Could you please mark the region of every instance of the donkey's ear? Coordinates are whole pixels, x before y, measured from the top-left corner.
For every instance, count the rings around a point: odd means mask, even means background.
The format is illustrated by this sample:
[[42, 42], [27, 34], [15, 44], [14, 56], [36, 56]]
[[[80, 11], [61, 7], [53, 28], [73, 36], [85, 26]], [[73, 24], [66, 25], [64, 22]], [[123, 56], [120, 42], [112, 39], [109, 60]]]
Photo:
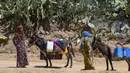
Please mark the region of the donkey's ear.
[[93, 37], [95, 40], [97, 36], [97, 35], [96, 33]]
[[99, 35], [97, 34], [94, 36], [97, 37]]

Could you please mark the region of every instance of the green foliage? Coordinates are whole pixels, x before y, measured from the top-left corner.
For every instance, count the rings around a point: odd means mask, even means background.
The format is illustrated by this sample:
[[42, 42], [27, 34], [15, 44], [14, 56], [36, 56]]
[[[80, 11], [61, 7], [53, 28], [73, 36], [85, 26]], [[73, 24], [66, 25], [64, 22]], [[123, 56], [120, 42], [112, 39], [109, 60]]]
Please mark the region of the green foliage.
[[41, 26], [43, 27], [45, 31], [49, 31], [51, 29], [50, 22], [51, 24], [54, 20], [55, 22], [53, 23], [57, 23], [59, 29], [63, 30], [61, 29], [67, 30], [71, 29], [70, 24], [74, 23], [76, 28], [80, 28], [81, 24], [78, 23], [78, 21], [90, 16], [94, 19], [100, 18], [108, 20], [111, 19], [113, 20], [118, 19], [123, 15], [120, 10], [121, 9], [126, 9], [125, 14], [128, 15], [129, 15], [130, 8], [129, 5], [129, 0], [8, 0], [6, 3], [2, 2], [0, 4], [0, 18], [1, 20], [0, 25], [6, 27], [5, 30], [8, 35], [11, 33], [13, 33], [17, 30], [15, 30], [19, 24], [23, 24], [26, 36], [30, 36], [34, 31], [38, 31], [39, 27]]

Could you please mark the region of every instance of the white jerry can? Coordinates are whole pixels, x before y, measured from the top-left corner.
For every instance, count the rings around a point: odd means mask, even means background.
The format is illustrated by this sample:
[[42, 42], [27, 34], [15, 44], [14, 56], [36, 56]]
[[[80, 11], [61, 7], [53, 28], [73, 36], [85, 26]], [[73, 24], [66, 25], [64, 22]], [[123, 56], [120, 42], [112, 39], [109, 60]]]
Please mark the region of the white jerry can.
[[53, 47], [54, 43], [51, 41], [47, 41], [47, 52], [53, 52]]

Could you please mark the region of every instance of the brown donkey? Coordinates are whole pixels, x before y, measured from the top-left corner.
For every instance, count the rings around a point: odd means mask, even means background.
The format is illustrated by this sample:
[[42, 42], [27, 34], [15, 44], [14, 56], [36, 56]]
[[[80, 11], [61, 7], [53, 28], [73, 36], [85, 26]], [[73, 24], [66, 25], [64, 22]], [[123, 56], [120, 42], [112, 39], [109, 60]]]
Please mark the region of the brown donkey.
[[[112, 57], [111, 48], [106, 44], [102, 42], [100, 37], [94, 37], [92, 43], [92, 47], [94, 51], [96, 48], [102, 53], [102, 54], [105, 58], [106, 59], [106, 63], [107, 67], [106, 70], [109, 70], [109, 67], [108, 62], [110, 62], [112, 72], [114, 70], [112, 62]], [[128, 71], [130, 71], [130, 59], [126, 59], [126, 61], [128, 65]]]

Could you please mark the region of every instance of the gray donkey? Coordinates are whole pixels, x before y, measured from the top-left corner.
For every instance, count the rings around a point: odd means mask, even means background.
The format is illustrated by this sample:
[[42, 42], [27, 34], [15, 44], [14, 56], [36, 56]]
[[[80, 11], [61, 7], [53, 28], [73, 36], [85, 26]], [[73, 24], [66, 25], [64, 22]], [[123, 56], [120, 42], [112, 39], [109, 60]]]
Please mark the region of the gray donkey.
[[[50, 63], [50, 67], [52, 67], [52, 64], [50, 55], [49, 51], [48, 53], [46, 48], [47, 44], [47, 41], [44, 39], [39, 37], [35, 34], [33, 34], [30, 39], [28, 45], [30, 48], [33, 44], [37, 44], [35, 45], [38, 46], [40, 50], [41, 50], [45, 57], [46, 65], [47, 68], [48, 66], [48, 59]], [[67, 67], [69, 63], [69, 60], [71, 60], [71, 61], [70, 64], [71, 62], [70, 68], [71, 68], [73, 64], [72, 62], [73, 62], [72, 57], [72, 55], [75, 56], [72, 46], [71, 42], [67, 41], [64, 41], [65, 46], [66, 46], [68, 51], [65, 55], [67, 56], [67, 64], [64, 66]]]
[[[106, 59], [106, 63], [107, 67], [106, 70], [109, 70], [109, 67], [108, 62], [110, 62], [111, 68], [111, 70], [114, 70], [112, 62], [112, 57], [111, 48], [106, 44], [102, 42], [100, 37], [94, 37], [92, 43], [92, 47], [94, 51], [96, 48], [102, 53], [102, 54], [105, 58]], [[126, 61], [128, 65], [128, 71], [130, 71], [130, 59], [126, 59]]]

